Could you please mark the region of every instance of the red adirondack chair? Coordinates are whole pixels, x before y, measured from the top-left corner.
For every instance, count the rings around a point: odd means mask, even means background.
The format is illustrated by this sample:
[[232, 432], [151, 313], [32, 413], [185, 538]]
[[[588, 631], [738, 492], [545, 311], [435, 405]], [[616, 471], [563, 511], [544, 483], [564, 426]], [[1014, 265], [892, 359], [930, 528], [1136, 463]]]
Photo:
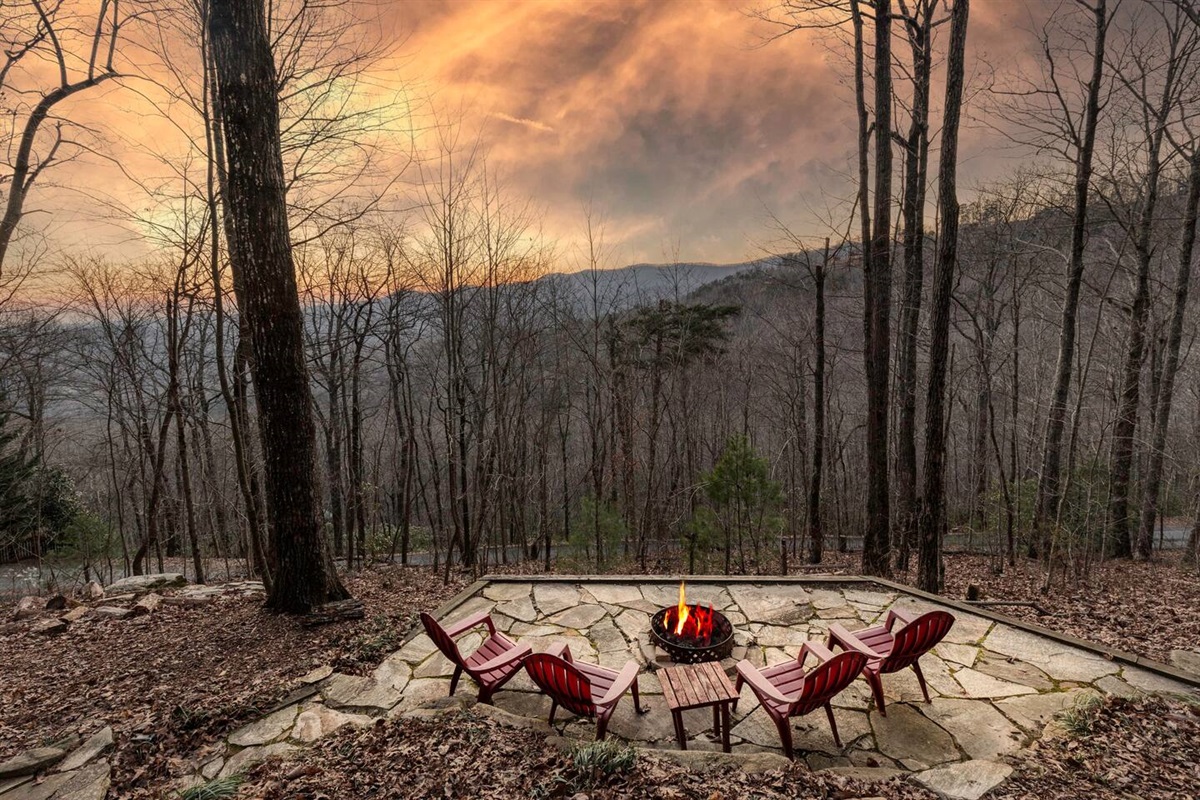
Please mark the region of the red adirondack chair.
[[[740, 693], [743, 684], [747, 683], [777, 727], [785, 753], [789, 759], [793, 757], [793, 748], [790, 718], [802, 716], [822, 706], [826, 712], [835, 743], [840, 749], [841, 743], [831, 705], [831, 699], [848, 686], [861, 672], [866, 662], [866, 656], [855, 651], [847, 651], [836, 655], [819, 642], [806, 642], [801, 648], [796, 660], [760, 670], [746, 659], [737, 664], [736, 690]], [[808, 654], [814, 655], [818, 663], [812, 670], [805, 672], [803, 665]]]
[[[920, 615], [898, 609], [890, 609], [884, 625], [853, 632], [836, 623], [830, 626], [829, 647], [841, 646], [845, 649], [861, 653], [869, 659], [862, 673], [869, 684], [881, 715], [886, 716], [881, 675], [895, 672], [910, 666], [915, 672], [926, 703], [931, 703], [925, 679], [917, 660], [941, 641], [950, 630], [955, 620], [947, 611], [936, 610]], [[895, 622], [902, 622], [902, 627], [895, 631]]]
[[620, 672], [603, 667], [574, 661], [566, 643], [556, 643], [547, 652], [531, 654], [524, 661], [524, 668], [531, 678], [552, 700], [549, 721], [552, 725], [559, 705], [580, 716], [597, 719], [597, 740], [604, 740], [608, 723], [621, 697], [631, 689], [636, 710], [640, 715], [648, 710], [641, 708], [637, 682], [638, 664], [630, 659]]
[[[532, 651], [528, 645], [518, 645], [496, 630], [488, 612], [476, 613], [445, 628], [429, 614], [422, 612], [420, 617], [427, 633], [440, 650], [455, 666], [450, 686], [450, 696], [455, 693], [461, 674], [465, 671], [479, 686], [478, 702], [491, 704], [493, 694], [518, 672], [524, 658]], [[475, 652], [464, 658], [454, 640], [458, 635], [481, 625], [487, 626], [489, 636]]]

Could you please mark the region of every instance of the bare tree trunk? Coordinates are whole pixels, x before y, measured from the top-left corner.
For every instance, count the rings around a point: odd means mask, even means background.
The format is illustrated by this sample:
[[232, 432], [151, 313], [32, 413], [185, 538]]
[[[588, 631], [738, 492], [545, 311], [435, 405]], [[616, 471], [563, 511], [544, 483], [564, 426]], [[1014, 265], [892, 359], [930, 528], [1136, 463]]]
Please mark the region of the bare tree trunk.
[[339, 580], [322, 535], [315, 472], [315, 429], [304, 349], [302, 314], [297, 291], [287, 218], [274, 64], [265, 27], [265, 0], [212, 0], [207, 24], [212, 43], [228, 163], [225, 221], [232, 268], [242, 276], [238, 303], [248, 324], [254, 356], [253, 368], [264, 462], [264, 477], [272, 549], [277, 569], [267, 604], [275, 610], [305, 614], [315, 606], [349, 596]]
[[959, 212], [956, 189], [958, 135], [965, 69], [965, 49], [970, 0], [954, 0], [947, 68], [945, 109], [939, 165], [939, 215], [942, 227], [933, 285], [929, 380], [926, 407], [923, 504], [919, 527], [917, 587], [925, 591], [939, 592], [943, 584], [942, 543], [945, 515], [945, 488], [946, 376], [948, 371], [950, 315], [957, 259]]
[[1094, 146], [1100, 109], [1100, 96], [1108, 22], [1106, 0], [1097, 0], [1092, 10], [1095, 22], [1092, 73], [1088, 85], [1083, 124], [1077, 143], [1074, 188], [1074, 208], [1071, 235], [1071, 245], [1067, 276], [1067, 289], [1062, 308], [1059, 349], [1054, 388], [1048, 413], [1047, 428], [1035, 510], [1035, 540], [1031, 542], [1031, 551], [1045, 553], [1049, 550], [1051, 526], [1057, 517], [1061, 496], [1060, 490], [1062, 449], [1076, 344], [1079, 298], [1085, 264], [1084, 257]]
[[825, 369], [826, 354], [825, 331], [825, 278], [830, 256], [830, 243], [827, 237], [822, 258], [814, 272], [815, 312], [814, 327], [814, 400], [812, 468], [809, 487], [808, 508], [809, 562], [817, 565], [822, 562], [825, 539], [821, 506], [822, 483], [825, 453], [825, 414], [826, 410]]
[[[1111, 483], [1109, 509], [1109, 533], [1107, 547], [1111, 556], [1128, 557], [1133, 553], [1130, 532], [1129, 486], [1133, 460], [1142, 371], [1150, 306], [1150, 276], [1154, 247], [1153, 237], [1162, 163], [1162, 146], [1175, 93], [1178, 35], [1171, 35], [1163, 90], [1158, 107], [1143, 113], [1147, 128], [1147, 155], [1144, 190], [1145, 194], [1134, 237], [1138, 268], [1135, 295], [1130, 316], [1130, 330], [1121, 391], [1113, 434]], [[1145, 553], [1138, 552], [1142, 558], [1150, 558], [1150, 542], [1147, 538]]]
[[252, 566], [269, 591], [273, 578], [263, 544], [262, 525], [251, 453], [246, 440], [246, 430], [238, 401], [236, 389], [231, 382], [226, 361], [224, 288], [222, 281], [219, 197], [223, 194], [226, 180], [222, 125], [216, 101], [216, 79], [211, 46], [206, 29], [202, 24], [205, 40], [202, 44], [204, 62], [204, 95], [202, 109], [206, 130], [206, 147], [208, 158], [205, 189], [210, 221], [210, 266], [213, 289], [214, 317], [214, 357], [220, 392], [226, 409], [235, 458], [238, 485], [241, 493], [248, 531], [248, 547]]
[[888, 439], [891, 267], [891, 186], [892, 176], [891, 121], [892, 88], [891, 83], [891, 0], [874, 0], [875, 28], [875, 154], [874, 222], [869, 261], [864, 266], [864, 363], [867, 380], [867, 524], [865, 529], [862, 562], [863, 574], [885, 576], [891, 575], [890, 524], [890, 490], [888, 476]]
[[898, 538], [897, 570], [907, 572], [910, 551], [915, 544], [918, 523], [916, 423], [917, 365], [917, 343], [923, 286], [925, 232], [924, 222], [928, 169], [930, 76], [932, 65], [932, 11], [924, 1], [917, 5], [918, 19], [908, 25], [913, 64], [913, 105], [909, 132], [905, 145], [905, 180], [903, 206], [904, 226], [904, 268], [901, 306], [899, 310], [899, 346], [896, 383], [898, 416], [896, 476], [899, 508], [896, 533]]
[[1164, 456], [1175, 381], [1179, 365], [1179, 358], [1192, 270], [1192, 261], [1196, 237], [1196, 227], [1200, 210], [1200, 143], [1196, 143], [1192, 154], [1187, 187], [1187, 198], [1178, 256], [1174, 288], [1174, 297], [1165, 360], [1162, 373], [1144, 493], [1141, 519], [1137, 539], [1137, 555], [1143, 559], [1150, 558], [1154, 524], [1158, 515]]

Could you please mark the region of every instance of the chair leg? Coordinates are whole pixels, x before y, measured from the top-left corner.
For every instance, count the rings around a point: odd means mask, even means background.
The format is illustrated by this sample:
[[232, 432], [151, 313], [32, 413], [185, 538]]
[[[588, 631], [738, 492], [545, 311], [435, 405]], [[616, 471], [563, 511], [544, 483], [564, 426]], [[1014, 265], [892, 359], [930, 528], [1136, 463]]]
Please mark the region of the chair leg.
[[549, 716], [549, 724], [553, 725], [558, 704], [557, 700], [552, 698], [552, 703]]
[[913, 662], [912, 667], [915, 672], [926, 703], [932, 703], [927, 689], [927, 685], [921, 669], [918, 662]]
[[449, 694], [452, 696], [455, 692], [462, 673], [462, 666], [456, 666], [450, 684]]
[[789, 717], [785, 716], [783, 717], [774, 719], [781, 741], [785, 755], [789, 760], [794, 758], [792, 735]]
[[835, 744], [840, 750], [843, 746], [840, 739], [833, 711], [830, 703], [826, 702], [824, 706], [827, 715]]
[[887, 717], [881, 676], [877, 673], [863, 673], [871, 688], [876, 706], [882, 716]]
[[635, 679], [631, 686], [632, 695], [635, 705], [635, 711], [639, 714], [644, 714], [648, 712], [649, 708], [643, 708], [640, 703], [640, 698], [637, 680]]
[[744, 681], [743, 677], [739, 671], [735, 683], [735, 689], [738, 696], [733, 699], [732, 704], [732, 710], [736, 713]]
[[612, 710], [611, 706], [607, 713], [601, 712], [597, 717], [597, 732], [596, 741], [602, 741], [606, 738], [607, 727]]
[[489, 687], [481, 684], [478, 695], [478, 702], [487, 705], [493, 705], [493, 694], [499, 687], [495, 686]]

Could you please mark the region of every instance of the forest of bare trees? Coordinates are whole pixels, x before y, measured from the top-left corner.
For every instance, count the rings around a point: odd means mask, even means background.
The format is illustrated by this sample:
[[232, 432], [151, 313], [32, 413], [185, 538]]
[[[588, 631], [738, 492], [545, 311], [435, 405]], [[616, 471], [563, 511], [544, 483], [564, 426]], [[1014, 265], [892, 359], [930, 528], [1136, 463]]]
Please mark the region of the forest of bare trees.
[[[1192, 350], [1200, 324], [1189, 298], [1200, 197], [1200, 4], [1193, 0], [1061, 0], [1019, 35], [1034, 41], [1032, 62], [985, 66], [972, 53], [967, 0], [786, 0], [756, 13], [782, 33], [821, 36], [848, 77], [840, 91], [856, 111], [844, 154], [859, 191], [830, 208], [828, 228], [782, 219], [756, 269], [700, 286], [682, 264], [653, 292], [625, 283], [599, 211], [580, 210], [576, 245], [546, 240], [535, 202], [516, 195], [488, 159], [487, 137], [409, 103], [401, 89], [353, 99], [387, 49], [362, 32], [341, 2], [276, 2], [263, 29], [273, 55], [283, 183], [302, 337], [311, 403], [264, 403], [265, 336], [279, 334], [279, 297], [256, 298], [236, 260], [261, 267], [268, 243], [238, 244], [238, 208], [267, 178], [237, 186], [229, 85], [211, 18], [225, 3], [90, 3], [28, 1], [4, 18], [0, 80], [5, 164], [0, 180], [0, 386], [8, 415], [0, 426], [0, 474], [11, 501], [1, 505], [0, 555], [84, 564], [100, 574], [145, 571], [178, 557], [198, 580], [215, 563], [270, 577], [291, 545], [270, 535], [268, 505], [288, 506], [297, 542], [306, 523], [342, 565], [420, 557], [482, 571], [502, 560], [558, 561], [586, 570], [773, 572], [860, 548], [865, 573], [915, 572], [922, 588], [941, 588], [945, 540], [991, 553], [996, 571], [1023, 558], [1042, 559], [1047, 587], [1105, 557], [1153, 558], [1164, 518], [1195, 518], [1200, 496], [1200, 367]], [[104, 138], [56, 109], [102, 83], [135, 84], [125, 65], [132, 50], [157, 53], [152, 99], [180, 136], [156, 154], [162, 180], [141, 179], [139, 203], [112, 209], [154, 247], [134, 261], [56, 247], [27, 209], [59, 162], [103, 156]], [[959, 139], [984, 125], [1020, 156], [1002, 178], [968, 187], [957, 178]], [[317, 494], [303, 503], [282, 474], [314, 461]], [[316, 445], [311, 453], [267, 447], [279, 428]]]

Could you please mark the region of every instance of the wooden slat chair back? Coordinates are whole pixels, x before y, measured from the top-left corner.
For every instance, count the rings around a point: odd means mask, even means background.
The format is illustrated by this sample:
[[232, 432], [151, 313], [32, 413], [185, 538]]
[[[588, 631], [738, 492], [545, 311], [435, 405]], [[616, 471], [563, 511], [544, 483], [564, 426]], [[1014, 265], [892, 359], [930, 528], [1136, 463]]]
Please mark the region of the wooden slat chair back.
[[813, 669], [805, 676], [801, 693], [792, 706], [788, 716], [802, 716], [829, 702], [856, 679], [866, 665], [866, 657], [857, 652], [842, 652]]
[[[798, 656], [795, 660], [760, 670], [747, 660], [742, 660], [737, 666], [736, 688], [739, 693], [746, 682], [777, 727], [784, 751], [788, 758], [794, 757], [790, 718], [805, 715], [819, 707], [824, 707], [835, 743], [838, 747], [842, 746], [831, 704], [832, 699], [857, 678], [867, 662], [867, 657], [860, 652], [850, 651], [834, 654], [819, 642], [807, 642], [802, 646]], [[809, 655], [814, 655], [818, 663], [810, 672], [804, 672], [804, 661]]]
[[464, 660], [454, 639], [448, 635], [440, 623], [427, 613], [421, 611], [420, 618], [427, 634], [441, 652], [456, 666], [462, 668], [464, 664]]
[[[429, 614], [422, 612], [420, 617], [427, 634], [440, 651], [455, 667], [451, 680], [449, 694], [454, 694], [462, 674], [467, 673], [479, 686], [478, 700], [483, 703], [490, 703], [494, 694], [520, 670], [523, 660], [531, 651], [528, 645], [517, 645], [496, 629], [490, 615], [485, 612], [477, 613], [457, 622], [446, 628]], [[487, 627], [488, 635], [480, 646], [470, 655], [464, 658], [454, 637], [481, 625]]]
[[547, 653], [534, 653], [525, 659], [525, 668], [531, 679], [554, 701], [576, 715], [592, 718], [596, 713], [590, 681], [574, 664]]
[[895, 634], [891, 650], [880, 665], [880, 673], [893, 673], [915, 664], [920, 657], [942, 641], [954, 624], [954, 617], [946, 611], [936, 610], [922, 615], [905, 625]]
[[[911, 667], [916, 674], [925, 702], [931, 702], [926, 681], [919, 663], [920, 657], [927, 653], [945, 637], [954, 624], [954, 616], [945, 611], [935, 610], [919, 615], [894, 608], [888, 612], [884, 625], [852, 632], [835, 623], [830, 626], [829, 647], [841, 646], [844, 650], [859, 652], [867, 657], [867, 663], [861, 674], [871, 687], [876, 706], [882, 715], [887, 716], [881, 676]], [[896, 630], [896, 622], [902, 626]]]
[[639, 714], [647, 711], [641, 706], [637, 682], [638, 666], [635, 661], [629, 660], [620, 672], [602, 666], [575, 662], [566, 643], [556, 643], [545, 652], [530, 655], [524, 659], [525, 671], [551, 700], [549, 722], [553, 725], [556, 712], [560, 705], [577, 715], [597, 719], [597, 740], [604, 740], [609, 721], [620, 699], [627, 691], [632, 693], [636, 710]]

